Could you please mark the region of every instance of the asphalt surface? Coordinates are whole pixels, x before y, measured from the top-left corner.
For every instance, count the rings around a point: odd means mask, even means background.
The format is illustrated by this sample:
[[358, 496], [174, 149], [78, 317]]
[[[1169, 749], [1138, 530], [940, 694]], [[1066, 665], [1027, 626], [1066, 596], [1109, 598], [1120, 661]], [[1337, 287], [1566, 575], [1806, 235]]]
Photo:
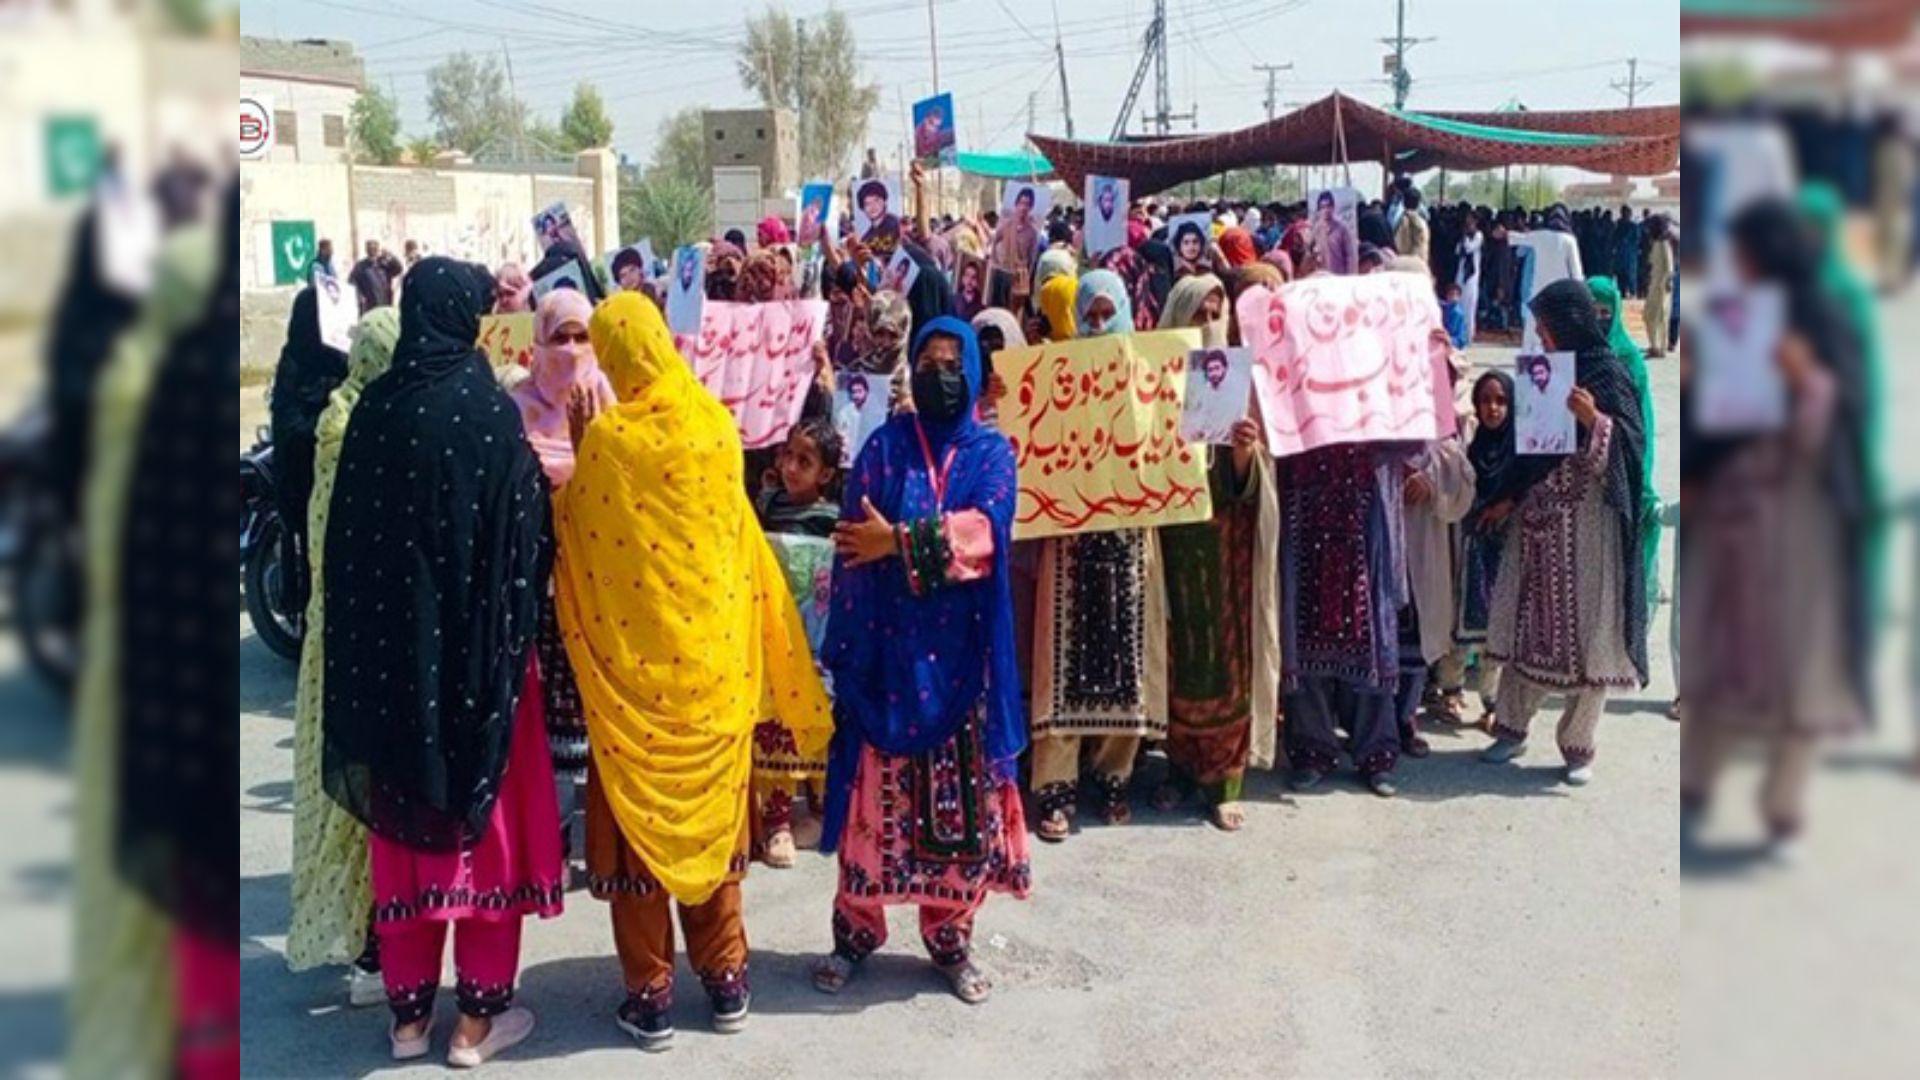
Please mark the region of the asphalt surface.
[[[682, 1077], [1107, 1076], [1606, 1076], [1673, 1074], [1678, 1064], [1676, 793], [1678, 729], [1660, 713], [1672, 691], [1666, 665], [1657, 662], [1653, 687], [1609, 703], [1595, 784], [1581, 791], [1565, 788], [1549, 738], [1514, 767], [1479, 765], [1480, 734], [1437, 731], [1433, 757], [1401, 766], [1402, 796], [1383, 802], [1347, 780], [1297, 798], [1269, 773], [1250, 778], [1248, 825], [1239, 835], [1219, 834], [1194, 813], [1159, 814], [1145, 807], [1143, 778], [1133, 826], [1088, 828], [1060, 847], [1035, 844], [1035, 889], [1030, 901], [991, 900], [977, 922], [977, 957], [997, 981], [993, 1000], [975, 1009], [956, 1001], [923, 958], [910, 913], [895, 914], [893, 940], [837, 998], [817, 994], [805, 974], [828, 945], [834, 866], [811, 852], [787, 872], [755, 867], [745, 886], [755, 1000], [746, 1033], [712, 1034], [698, 983], [682, 965], [677, 1043], [664, 1057], [642, 1056], [612, 1024], [622, 991], [606, 913], [584, 893], [570, 894], [564, 917], [526, 927], [520, 1000], [540, 1016], [535, 1035], [489, 1069], [506, 1075], [578, 1077], [662, 1068]], [[241, 835], [245, 1066], [249, 1076], [434, 1075], [440, 1063], [389, 1068], [383, 1010], [347, 1010], [337, 973], [287, 974], [281, 953], [288, 916], [293, 666], [274, 657], [241, 625]], [[1671, 363], [1658, 369], [1665, 401], [1675, 386]], [[1477, 350], [1483, 363], [1507, 360], [1508, 351]], [[454, 1009], [441, 1001], [441, 1046]], [[1666, 654], [1662, 618], [1652, 655]]]

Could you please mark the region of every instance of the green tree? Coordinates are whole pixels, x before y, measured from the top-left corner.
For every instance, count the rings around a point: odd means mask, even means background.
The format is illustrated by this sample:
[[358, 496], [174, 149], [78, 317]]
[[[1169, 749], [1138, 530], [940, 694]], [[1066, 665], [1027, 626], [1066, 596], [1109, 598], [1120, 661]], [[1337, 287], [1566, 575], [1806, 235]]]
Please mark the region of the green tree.
[[440, 148], [430, 136], [413, 136], [406, 142], [405, 153], [407, 158], [414, 166], [426, 166], [431, 165]]
[[661, 122], [648, 172], [648, 180], [669, 179], [706, 191], [711, 189], [711, 172], [708, 165], [701, 111], [698, 107], [689, 107], [667, 117]]
[[676, 247], [698, 241], [710, 235], [712, 227], [712, 205], [710, 192], [704, 188], [668, 174], [656, 173], [636, 185], [623, 186], [619, 194], [620, 235], [627, 244], [645, 238], [651, 241], [657, 254], [664, 256]]
[[869, 116], [880, 100], [880, 86], [861, 79], [852, 27], [844, 12], [833, 9], [801, 25], [783, 11], [770, 7], [764, 14], [749, 19], [737, 59], [738, 72], [745, 88], [758, 94], [764, 105], [796, 109], [800, 119], [799, 143], [802, 169], [812, 176], [838, 176], [865, 137]]
[[509, 93], [503, 67], [491, 54], [479, 57], [463, 51], [452, 54], [427, 72], [429, 114], [435, 126], [435, 138], [440, 146], [477, 156], [484, 152], [500, 155], [516, 152], [527, 122], [527, 107]]
[[[1543, 170], [1532, 167], [1515, 167], [1511, 169], [1494, 169], [1471, 173], [1449, 172], [1444, 202], [1452, 203], [1466, 202], [1501, 209], [1517, 206], [1536, 208], [1548, 206], [1560, 198], [1561, 184]], [[1430, 202], [1440, 202], [1439, 172], [1435, 171], [1420, 186], [1423, 198]]]
[[357, 160], [380, 165], [396, 165], [402, 157], [400, 121], [397, 105], [392, 97], [370, 84], [351, 106], [350, 121], [353, 150]]
[[611, 118], [607, 115], [603, 99], [596, 87], [590, 82], [581, 82], [576, 86], [572, 99], [561, 115], [559, 125], [562, 146], [570, 153], [611, 145], [614, 127]]
[[526, 121], [520, 134], [520, 145], [523, 156], [528, 159], [557, 159], [569, 156], [571, 152], [567, 147], [565, 138], [559, 126], [543, 117], [532, 117]]

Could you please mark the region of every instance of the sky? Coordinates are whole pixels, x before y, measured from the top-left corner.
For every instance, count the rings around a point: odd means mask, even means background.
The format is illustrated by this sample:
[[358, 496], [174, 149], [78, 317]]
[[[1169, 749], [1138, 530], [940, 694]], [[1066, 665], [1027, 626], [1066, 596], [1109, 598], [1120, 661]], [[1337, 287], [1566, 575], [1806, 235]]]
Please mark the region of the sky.
[[[447, 54], [465, 49], [509, 57], [517, 91], [539, 114], [556, 118], [579, 80], [593, 81], [609, 104], [616, 148], [640, 164], [649, 159], [660, 121], [686, 105], [721, 108], [758, 104], [739, 81], [734, 58], [746, 18], [767, 8], [765, 1], [532, 0], [240, 0], [242, 31], [251, 35], [350, 39], [366, 61], [368, 77], [398, 97], [407, 134], [430, 134], [424, 73]], [[1615, 0], [1605, 5], [1568, 0], [1407, 0], [1406, 34], [1431, 40], [1412, 47], [1407, 65], [1414, 78], [1409, 109], [1493, 109], [1516, 99], [1532, 109], [1603, 108], [1626, 104], [1609, 82], [1626, 78], [1628, 57], [1639, 58], [1640, 104], [1671, 104], [1679, 95], [1678, 0]], [[955, 93], [959, 145], [965, 150], [1014, 150], [1022, 146], [1032, 94], [1034, 131], [1060, 134], [1066, 130], [1053, 42], [1058, 21], [1078, 137], [1106, 138], [1137, 63], [1153, 0], [933, 0], [941, 89]], [[1292, 64], [1275, 83], [1279, 111], [1337, 90], [1378, 103], [1391, 103], [1381, 64], [1395, 21], [1395, 0], [1168, 0], [1169, 82], [1175, 114], [1199, 106], [1198, 130], [1223, 131], [1264, 119], [1267, 78], [1254, 64]], [[833, 0], [852, 19], [863, 73], [883, 89], [866, 141], [890, 158], [905, 136], [910, 103], [933, 92], [927, 0]], [[829, 0], [791, 0], [778, 4], [798, 19], [826, 12]], [[1134, 117], [1152, 108], [1154, 83], [1149, 70]]]

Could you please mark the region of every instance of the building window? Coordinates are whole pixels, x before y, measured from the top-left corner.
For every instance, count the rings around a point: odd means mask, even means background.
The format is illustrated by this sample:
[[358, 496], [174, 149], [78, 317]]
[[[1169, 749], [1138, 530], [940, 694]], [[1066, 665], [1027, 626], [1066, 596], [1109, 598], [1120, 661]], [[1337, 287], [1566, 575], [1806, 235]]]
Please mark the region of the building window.
[[345, 118], [341, 115], [323, 115], [323, 141], [325, 146], [329, 148], [345, 148], [347, 140]]
[[724, 130], [716, 129], [714, 135], [716, 141], [724, 141]]
[[275, 143], [278, 146], [297, 147], [298, 135], [297, 115], [294, 111], [276, 110], [274, 115], [275, 131]]
[[756, 138], [760, 140], [764, 140], [765, 136], [764, 128], [756, 128]]

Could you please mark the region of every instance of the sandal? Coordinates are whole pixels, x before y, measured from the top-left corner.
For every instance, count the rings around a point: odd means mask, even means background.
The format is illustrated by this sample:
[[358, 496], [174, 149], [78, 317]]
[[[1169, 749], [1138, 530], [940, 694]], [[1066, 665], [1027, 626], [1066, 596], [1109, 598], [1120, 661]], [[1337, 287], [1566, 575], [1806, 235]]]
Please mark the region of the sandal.
[[1210, 815], [1211, 823], [1223, 832], [1237, 832], [1245, 825], [1245, 813], [1243, 805], [1237, 802], [1223, 802], [1215, 805]]
[[964, 1003], [976, 1005], [987, 1000], [992, 990], [991, 980], [969, 958], [950, 965], [935, 965], [947, 977], [954, 992]]
[[816, 964], [812, 973], [812, 980], [816, 990], [828, 994], [838, 994], [851, 978], [857, 968], [857, 962], [835, 951], [829, 954]]
[[1060, 843], [1070, 835], [1071, 829], [1070, 819], [1064, 811], [1055, 810], [1042, 817], [1036, 826], [1036, 834], [1041, 840], [1051, 843]]
[[1103, 821], [1110, 826], [1124, 826], [1130, 823], [1132, 818], [1131, 806], [1123, 799], [1106, 805], [1102, 813]]
[[771, 868], [783, 869], [790, 868], [794, 865], [796, 854], [795, 840], [791, 828], [782, 828], [767, 839], [763, 856], [763, 863]]

